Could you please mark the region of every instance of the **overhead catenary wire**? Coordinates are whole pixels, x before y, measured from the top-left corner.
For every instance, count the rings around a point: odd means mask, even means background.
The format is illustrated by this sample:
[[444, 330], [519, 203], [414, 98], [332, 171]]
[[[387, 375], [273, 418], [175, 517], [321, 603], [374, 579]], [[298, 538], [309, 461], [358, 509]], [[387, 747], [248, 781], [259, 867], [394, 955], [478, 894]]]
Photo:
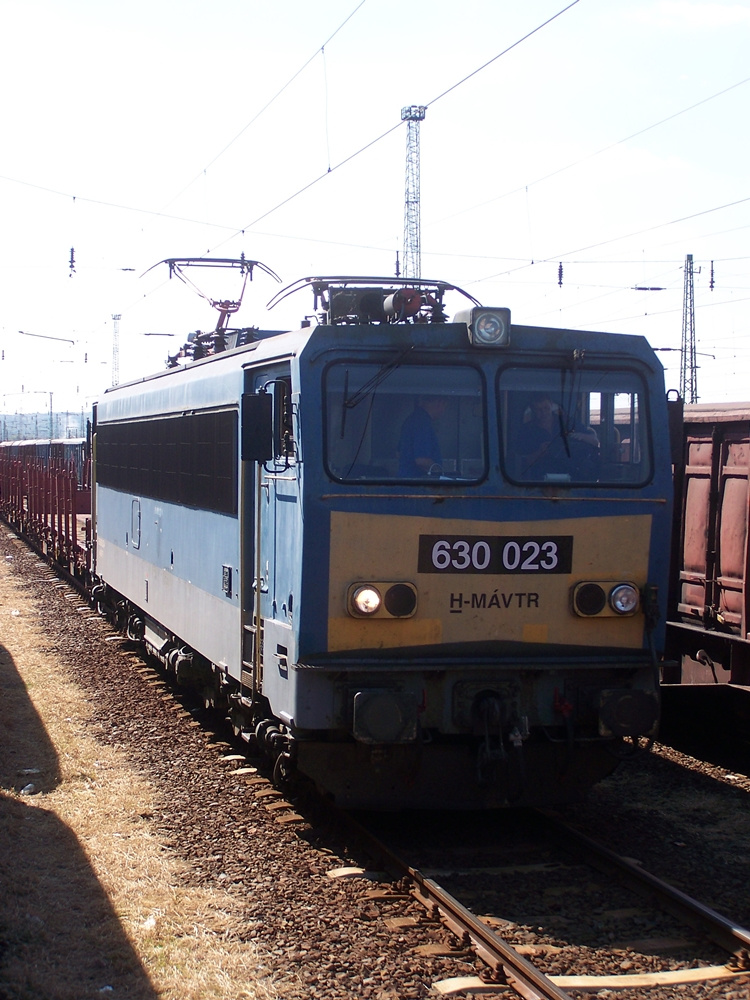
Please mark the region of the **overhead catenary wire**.
[[[540, 183], [630, 140], [729, 92], [750, 81], [750, 76], [736, 83], [656, 122], [569, 164], [549, 173], [525, 186], [529, 186]], [[290, 196], [251, 222], [246, 223], [235, 235], [245, 232], [312, 187], [334, 171], [348, 163], [402, 126], [404, 122], [399, 122], [331, 168], [330, 163], [328, 169]], [[579, 0], [573, 2], [523, 37], [434, 98], [423, 106], [429, 107], [464, 83], [505, 54], [527, 39], [577, 3]], [[555, 254], [549, 257], [543, 258], [544, 263], [560, 257], [566, 257], [573, 253], [596, 248], [628, 237], [624, 236], [560, 254]], [[652, 229], [656, 229], [683, 221], [739, 204], [750, 199], [742, 199], [737, 202], [700, 212], [672, 222], [659, 224]], [[475, 207], [480, 207], [524, 189], [521, 187]], [[631, 235], [639, 235], [652, 230], [645, 229]], [[212, 249], [217, 249], [229, 241], [231, 237]], [[456, 213], [443, 219], [452, 218], [463, 213]]]
[[[683, 114], [690, 110], [695, 108], [720, 95], [739, 86], [742, 83], [748, 82], [744, 80], [736, 84], [733, 84], [732, 87], [727, 88], [700, 101], [696, 103], [690, 105], [689, 108], [686, 108], [681, 111], [668, 116], [667, 118], [660, 119], [660, 122], [655, 122], [643, 129], [638, 130], [637, 132], [631, 133], [631, 135], [621, 140], [618, 140], [618, 143], [612, 144], [611, 143], [608, 147], [604, 147], [604, 149], [610, 148], [614, 145], [624, 142], [631, 138], [651, 129], [656, 128], [660, 124], [671, 120], [675, 118], [680, 114]], [[489, 65], [497, 59], [503, 53], [500, 53], [491, 60], [482, 64], [482, 66], [478, 68], [470, 74], [468, 74], [455, 84], [451, 87], [441, 92], [437, 97], [433, 99], [431, 103], [433, 103], [441, 97], [456, 89], [462, 82], [472, 79], [484, 67]], [[221, 225], [217, 223], [213, 222], [204, 222], [198, 219], [191, 219], [186, 221], [188, 221], [197, 225], [207, 225], [227, 233], [237, 234], [237, 227], [233, 225]], [[278, 238], [293, 239], [298, 241], [306, 237], [300, 237], [299, 233], [292, 236], [286, 236], [282, 234], [259, 234], [257, 229], [254, 224], [249, 224], [247, 228], [253, 227], [253, 233], [259, 235], [276, 235]], [[356, 244], [340, 243], [337, 241], [329, 241], [314, 239], [310, 239], [309, 242], [322, 243], [327, 243], [331, 244], [338, 243], [338, 245], [347, 246], [361, 246], [361, 244]], [[498, 258], [492, 257], [486, 259], [490, 260], [494, 260], [498, 259], [503, 260], [515, 260], [519, 263], [523, 262], [523, 258]], [[331, 172], [331, 163], [327, 164], [328, 169], [326, 169], [325, 173], [322, 173], [319, 179], [321, 179], [326, 176]], [[559, 255], [565, 257], [566, 265], [569, 263], [573, 263], [573, 259], [568, 257], [567, 251], [565, 254], [561, 254]], [[466, 257], [467, 259], [475, 255], [462, 255], [454, 252], [449, 256], [456, 257]], [[608, 240], [603, 243], [597, 244], [593, 244], [593, 246], [604, 246], [614, 241]], [[540, 262], [545, 263], [552, 260], [557, 255], [553, 253], [552, 257], [544, 259]], [[574, 284], [569, 277], [566, 269], [566, 285], [570, 284]], [[575, 166], [578, 161], [573, 164], [568, 164], [566, 167], [560, 168], [560, 170], [569, 169], [573, 166]], [[383, 137], [396, 129], [395, 128], [400, 127], [400, 124], [394, 127], [394, 129], [390, 129], [388, 132], [383, 133]], [[357, 154], [353, 154], [352, 156], [342, 161], [342, 164], [353, 158]], [[173, 218], [177, 219], [180, 217], [177, 215], [173, 216], [163, 216], [166, 218]], [[152, 212], [148, 212], [148, 214], [153, 215], [159, 215], [164, 213]], [[633, 283], [629, 281], [623, 284], [626, 286], [628, 286]], [[363, 147], [363, 151], [373, 144], [371, 143], [367, 146]], [[569, 8], [566, 7], [558, 13], [562, 13]], [[551, 174], [544, 176], [551, 176], [560, 171], [556, 171]], [[545, 178], [539, 178], [539, 181], [535, 181], [531, 183], [537, 183]], [[127, 206], [121, 206], [127, 210], [132, 210]], [[597, 155], [596, 153], [588, 155], [587, 160], [591, 156]], [[670, 225], [673, 223], [663, 223], [659, 225]], [[143, 211], [136, 208], [132, 211]], [[571, 254], [575, 254], [577, 251], [570, 251]], [[714, 211], [717, 209], [710, 209], [706, 211]], [[515, 271], [514, 274], [519, 274], [519, 271]], [[648, 230], [641, 230], [641, 232], [650, 231]], [[271, 229], [274, 227], [263, 227], [266, 228]], [[610, 263], [608, 260], [602, 263]], [[524, 266], [528, 266], [526, 262], [524, 262]], [[265, 215], [269, 215], [272, 213], [269, 212]], [[426, 256], [431, 256], [431, 254], [426, 254]], [[565, 308], [570, 308], [567, 304]], [[718, 208], [725, 207], [723, 206], [718, 206]], [[518, 42], [513, 44], [515, 45], [519, 44]], [[102, 202], [98, 202], [99, 204], [103, 204]], [[248, 126], [251, 124], [249, 121]], [[567, 6], [573, 6], [572, 4]], [[508, 49], [503, 51], [509, 51]], [[603, 152], [603, 150], [597, 152]], [[658, 226], [653, 228], [659, 228]], [[369, 246], [368, 249], [372, 249]], [[111, 206], [114, 207], [119, 207], [117, 206]], [[488, 270], [492, 269], [490, 267]], [[314, 58], [314, 56], [310, 58]], [[225, 148], [229, 148], [228, 146]], [[283, 203], [287, 203], [286, 201]]]
[[[74, 199], [94, 205], [228, 231], [232, 235], [212, 248], [214, 250], [222, 246], [231, 239], [242, 234], [340, 168], [371, 148], [404, 124], [399, 122], [333, 166], [329, 164], [326, 170], [289, 196], [252, 221], [239, 228], [235, 225], [188, 217], [102, 199], [96, 199], [67, 192], [0, 174], [0, 179], [25, 186], [67, 199]], [[641, 129], [582, 158], [548, 173], [524, 186], [462, 211], [468, 211], [508, 196], [528, 186], [540, 183], [612, 148], [626, 142], [729, 92], [750, 81], [748, 77]], [[428, 104], [433, 104], [473, 77], [567, 11], [580, 0], [574, 0], [574, 4], [569, 4], [525, 35], [433, 98]], [[576, 250], [568, 251], [530, 262], [528, 258], [518, 257], [488, 257], [484, 255], [486, 259], [516, 260], [522, 268], [534, 263], [545, 262], [585, 250], [603, 246], [627, 237], [621, 236]], [[320, 50], [316, 51], [273, 98], [246, 125], [201, 172], [198, 177], [229, 148], [232, 144], [294, 80], [315, 57]], [[324, 44], [328, 44], [362, 6], [365, 0], [361, 1], [350, 14], [329, 37]], [[505, 271], [475, 279], [477, 283], [515, 272]], [[728, 206], [719, 206], [676, 221], [684, 221]], [[371, 249], [370, 245], [342, 243], [340, 245]], [[323, 241], [316, 238], [307, 241], [338, 245], [338, 241]], [[446, 256], [469, 258], [473, 255], [452, 253]], [[659, 223], [653, 230], [673, 223]], [[645, 229], [629, 235], [638, 235], [651, 230]], [[275, 235], [280, 238], [284, 238], [283, 234], [266, 234], [259, 235]], [[295, 234], [294, 239], [301, 240], [306, 239]], [[444, 217], [441, 221], [455, 217], [451, 216]]]
[[500, 272], [477, 279], [476, 283], [491, 280], [510, 273], [516, 273], [529, 267], [545, 263], [550, 263], [568, 258], [571, 254], [580, 253], [648, 233], [710, 214], [750, 202], [750, 196], [735, 201], [704, 209], [686, 216], [660, 223], [579, 248], [557, 253], [529, 262], [529, 261], [511, 271]]
[[538, 185], [605, 153], [702, 106], [724, 95], [741, 86], [750, 82], [750, 76], [719, 91], [630, 134], [549, 172], [542, 176], [487, 200], [473, 205], [447, 216], [442, 217], [430, 224], [437, 225], [449, 220], [479, 209], [522, 192], [527, 192], [529, 188]]
[[278, 99], [316, 58], [321, 53], [325, 58], [325, 46], [329, 44], [362, 7], [367, 0], [361, 0], [358, 4], [336, 29], [313, 53], [289, 79], [260, 109], [243, 127], [195, 176], [185, 187], [167, 203], [167, 207], [172, 204], [199, 179], [205, 175], [206, 171], [218, 161], [240, 138]]
[[504, 56], [547, 26], [581, 1], [573, 0], [569, 4], [543, 22], [506, 48], [440, 93], [430, 101], [425, 103], [425, 107], [430, 107]]
[[661, 223], [618, 237], [592, 244], [573, 250], [555, 254], [544, 259], [548, 261], [555, 260], [560, 257], [567, 258], [570, 254], [583, 252], [616, 242], [673, 225], [677, 224], [740, 205], [750, 201], [750, 195], [743, 198], [696, 212], [670, 221]]
[[[324, 178], [353, 160], [395, 131], [403, 126], [404, 122], [399, 120], [396, 124], [333, 166], [329, 165], [327, 170], [310, 181], [298, 190], [252, 221], [247, 223], [238, 230], [235, 235], [243, 234], [264, 219], [286, 205], [317, 184]], [[555, 14], [513, 43], [442, 92], [424, 106], [429, 107], [466, 82], [555, 20], [581, 0], [573, 0]], [[232, 238], [232, 236], [212, 248], [212, 252], [222, 246]]]

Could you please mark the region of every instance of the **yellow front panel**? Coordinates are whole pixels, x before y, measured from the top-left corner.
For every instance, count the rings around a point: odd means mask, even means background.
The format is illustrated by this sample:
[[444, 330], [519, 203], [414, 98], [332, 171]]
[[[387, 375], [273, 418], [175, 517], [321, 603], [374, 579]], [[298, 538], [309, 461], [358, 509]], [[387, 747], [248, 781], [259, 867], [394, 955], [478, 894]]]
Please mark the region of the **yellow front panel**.
[[[332, 512], [331, 518], [328, 643], [330, 651], [374, 649], [494, 640], [499, 641], [641, 648], [644, 623], [641, 611], [631, 617], [582, 618], [572, 611], [570, 601], [571, 587], [581, 581], [625, 580], [643, 588], [647, 578], [651, 525], [650, 515], [584, 518], [576, 520], [507, 523]], [[533, 558], [524, 555], [531, 568], [528, 572], [480, 572], [469, 565], [468, 571], [448, 570], [425, 572], [424, 542], [420, 573], [420, 537], [470, 540], [452, 551], [459, 566], [466, 564], [473, 539], [538, 539], [532, 544], [543, 551]], [[374, 620], [350, 617], [346, 607], [346, 594], [352, 582], [385, 581], [414, 583], [419, 594], [416, 615], [403, 619], [381, 618]], [[563, 571], [549, 572], [551, 545], [544, 548], [544, 539], [564, 539], [569, 553]], [[487, 565], [488, 543], [479, 542], [478, 566]], [[447, 542], [439, 555], [446, 560]]]

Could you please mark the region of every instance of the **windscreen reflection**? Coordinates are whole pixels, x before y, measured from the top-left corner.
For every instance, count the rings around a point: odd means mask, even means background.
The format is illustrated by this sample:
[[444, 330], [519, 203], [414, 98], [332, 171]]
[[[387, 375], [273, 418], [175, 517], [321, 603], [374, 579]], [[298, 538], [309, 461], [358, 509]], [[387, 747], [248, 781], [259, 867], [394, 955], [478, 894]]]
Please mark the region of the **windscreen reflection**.
[[497, 384], [504, 469], [509, 480], [525, 483], [617, 484], [642, 485], [650, 478], [652, 465], [643, 399], [644, 388], [639, 377], [633, 372], [582, 370], [572, 373], [568, 370], [513, 368], [502, 371]]
[[485, 414], [483, 382], [478, 371], [468, 366], [424, 366], [401, 363], [397, 358], [385, 364], [341, 363], [330, 366], [325, 377], [326, 459], [329, 475], [341, 481], [383, 481], [426, 482], [430, 480], [476, 481], [485, 475]]

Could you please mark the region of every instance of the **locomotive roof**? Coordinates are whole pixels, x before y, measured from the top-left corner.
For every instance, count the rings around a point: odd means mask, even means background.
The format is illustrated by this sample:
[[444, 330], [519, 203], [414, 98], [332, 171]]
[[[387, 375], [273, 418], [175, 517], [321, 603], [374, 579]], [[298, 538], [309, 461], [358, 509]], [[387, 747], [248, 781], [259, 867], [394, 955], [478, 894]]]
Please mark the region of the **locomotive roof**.
[[384, 323], [305, 326], [295, 331], [257, 331], [256, 338], [251, 343], [195, 360], [187, 360], [177, 365], [107, 389], [100, 399], [100, 419], [106, 411], [111, 420], [119, 408], [145, 391], [158, 393], [162, 386], [174, 405], [180, 393], [177, 386], [184, 385], [187, 402], [188, 387], [203, 383], [207, 390], [203, 405], [213, 405], [212, 397], [225, 399], [230, 381], [234, 386], [237, 373], [253, 362], [270, 362], [298, 357], [303, 354], [308, 344], [316, 344], [318, 349], [360, 353], [363, 359], [368, 351], [399, 350], [412, 346], [418, 350], [464, 350], [473, 354], [477, 361], [486, 363], [491, 357], [512, 354], [516, 360], [525, 355], [544, 359], [553, 364], [571, 356], [571, 352], [588, 353], [612, 360], [616, 358], [638, 360], [654, 371], [661, 370], [661, 364], [644, 337], [633, 335], [596, 332], [547, 327], [511, 326], [511, 347], [489, 349], [472, 347], [469, 343], [466, 324], [449, 322], [436, 324]]

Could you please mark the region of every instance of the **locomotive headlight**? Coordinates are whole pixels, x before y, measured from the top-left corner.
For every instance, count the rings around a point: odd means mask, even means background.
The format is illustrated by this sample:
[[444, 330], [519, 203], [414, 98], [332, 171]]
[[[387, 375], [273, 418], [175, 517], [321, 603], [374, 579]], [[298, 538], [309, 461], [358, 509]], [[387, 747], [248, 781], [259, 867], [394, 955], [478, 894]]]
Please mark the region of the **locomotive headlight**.
[[375, 587], [368, 585], [362, 585], [354, 590], [351, 597], [352, 608], [357, 614], [365, 616], [370, 616], [376, 613], [380, 609], [382, 602], [382, 598], [380, 593]]
[[638, 589], [632, 584], [622, 584], [617, 586], [610, 592], [609, 599], [610, 604], [614, 611], [622, 615], [629, 615], [636, 611], [638, 607], [640, 597]]
[[347, 591], [346, 606], [348, 612], [352, 617], [383, 620], [388, 619], [408, 619], [415, 615], [418, 601], [417, 588], [413, 583], [405, 581], [388, 581], [377, 580], [367, 583], [355, 583], [350, 585]]
[[577, 615], [587, 618], [595, 618], [623, 616], [633, 616], [640, 608], [640, 590], [633, 582], [611, 581], [582, 581], [574, 585], [572, 592], [572, 609]]
[[458, 311], [452, 320], [457, 323], [465, 323], [468, 329], [470, 342], [475, 346], [484, 347], [507, 347], [510, 343], [510, 308], [490, 308], [474, 307], [476, 308]]

